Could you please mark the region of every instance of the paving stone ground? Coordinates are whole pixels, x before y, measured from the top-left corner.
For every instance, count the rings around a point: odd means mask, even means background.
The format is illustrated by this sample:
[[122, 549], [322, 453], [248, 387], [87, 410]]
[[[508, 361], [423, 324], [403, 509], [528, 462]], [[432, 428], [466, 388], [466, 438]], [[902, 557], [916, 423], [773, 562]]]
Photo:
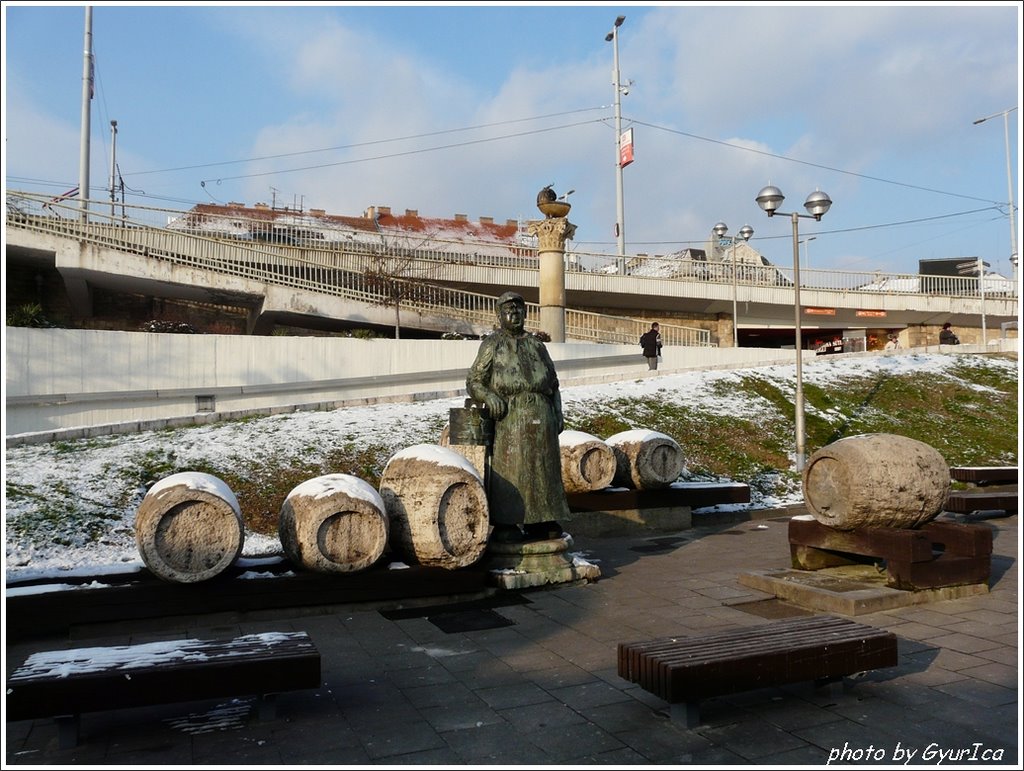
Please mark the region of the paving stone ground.
[[609, 539], [577, 538], [574, 549], [602, 568], [598, 582], [525, 592], [528, 602], [492, 608], [508, 625], [473, 631], [444, 631], [425, 617], [391, 619], [374, 607], [335, 607], [316, 612], [280, 610], [235, 618], [216, 616], [179, 617], [163, 627], [109, 624], [98, 638], [21, 640], [6, 647], [8, 673], [34, 650], [273, 631], [306, 631], [322, 653], [322, 687], [278, 695], [276, 720], [258, 721], [251, 697], [84, 714], [79, 746], [60, 750], [53, 719], [6, 723], [5, 765], [86, 766], [281, 765], [525, 765], [823, 766], [827, 764], [916, 765], [993, 765], [1020, 768], [1018, 545], [1018, 516], [979, 521], [995, 531], [990, 593], [858, 616], [853, 620], [892, 631], [898, 636], [899, 666], [864, 674], [850, 689], [815, 688], [809, 683], [757, 690], [703, 701], [700, 726], [690, 729], [671, 717], [670, 705], [617, 675], [617, 644], [674, 634], [693, 635], [765, 623], [794, 608], [737, 582], [742, 571], [789, 566], [786, 520], [793, 511], [727, 524], [702, 524], [678, 533]]

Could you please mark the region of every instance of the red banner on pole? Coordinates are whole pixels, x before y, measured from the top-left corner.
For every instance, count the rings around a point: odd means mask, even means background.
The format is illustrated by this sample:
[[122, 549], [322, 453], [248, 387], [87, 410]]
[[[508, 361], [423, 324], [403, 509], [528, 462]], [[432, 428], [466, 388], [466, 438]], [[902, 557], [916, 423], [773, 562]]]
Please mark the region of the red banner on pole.
[[628, 129], [621, 134], [619, 141], [619, 147], [620, 167], [623, 168], [633, 162], [634, 158], [633, 133], [633, 129]]

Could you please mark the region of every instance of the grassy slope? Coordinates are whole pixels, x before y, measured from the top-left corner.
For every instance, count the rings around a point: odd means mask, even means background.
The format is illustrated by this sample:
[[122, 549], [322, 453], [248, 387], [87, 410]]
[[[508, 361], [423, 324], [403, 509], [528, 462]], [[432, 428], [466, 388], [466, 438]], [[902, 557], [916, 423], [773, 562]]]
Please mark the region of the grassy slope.
[[[294, 487], [310, 478], [344, 469], [376, 487], [387, 460], [395, 450], [384, 441], [372, 446], [341, 435], [332, 447], [299, 447], [291, 456], [274, 456], [249, 445], [245, 455], [218, 462], [192, 458], [186, 465], [176, 454], [173, 433], [164, 445], [131, 454], [128, 464], [103, 468], [104, 488], [93, 493], [70, 489], [56, 474], [37, 484], [6, 478], [8, 537], [35, 543], [81, 544], [101, 540], [126, 527], [148, 484], [179, 471], [201, 471], [221, 478], [237, 496], [247, 528], [256, 533], [276, 534], [280, 504]], [[949, 465], [1018, 465], [1019, 406], [1017, 368], [990, 366], [990, 358], [970, 355], [944, 375], [874, 373], [821, 386], [805, 384], [807, 454], [845, 436], [877, 432], [901, 434], [924, 442], [938, 449]], [[782, 495], [799, 488], [799, 477], [792, 468], [793, 407], [786, 379], [747, 370], [744, 378], [715, 381], [709, 388], [722, 390], [758, 406], [746, 416], [703, 408], [684, 394], [661, 393], [651, 398], [609, 398], [567, 408], [566, 427], [604, 437], [639, 426], [675, 437], [685, 452], [687, 478], [745, 482], [764, 496]], [[131, 438], [57, 442], [46, 451], [72, 457], [81, 451], [83, 464], [91, 446], [117, 441], [131, 445]], [[420, 441], [433, 443], [442, 430], [440, 424], [427, 426]], [[239, 430], [261, 418], [236, 422]]]

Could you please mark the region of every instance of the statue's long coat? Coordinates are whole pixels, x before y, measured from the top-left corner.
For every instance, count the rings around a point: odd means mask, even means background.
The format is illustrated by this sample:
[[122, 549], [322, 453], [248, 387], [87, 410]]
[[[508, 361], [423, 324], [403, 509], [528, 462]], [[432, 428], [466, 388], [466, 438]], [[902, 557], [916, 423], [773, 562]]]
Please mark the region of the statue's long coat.
[[503, 419], [496, 421], [488, 498], [491, 522], [495, 524], [525, 524], [564, 520], [569, 514], [562, 481], [560, 453], [558, 437], [564, 427], [557, 375], [552, 361], [543, 343], [530, 333], [516, 335], [501, 329], [484, 339], [467, 378], [467, 389], [471, 397], [482, 403], [489, 390], [507, 401], [507, 412]]

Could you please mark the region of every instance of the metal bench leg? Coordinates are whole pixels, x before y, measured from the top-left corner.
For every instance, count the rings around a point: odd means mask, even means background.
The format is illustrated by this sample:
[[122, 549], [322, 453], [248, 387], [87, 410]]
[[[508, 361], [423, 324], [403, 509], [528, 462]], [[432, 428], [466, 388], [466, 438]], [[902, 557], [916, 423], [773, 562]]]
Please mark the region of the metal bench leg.
[[258, 718], [262, 721], [268, 721], [276, 719], [276, 694], [270, 693], [268, 694], [261, 694], [258, 698], [257, 702]]
[[58, 731], [58, 745], [60, 749], [69, 749], [77, 746], [79, 738], [80, 717], [78, 714], [57, 716], [55, 719]]
[[813, 682], [814, 688], [822, 690], [831, 698], [836, 699], [840, 698], [853, 687], [853, 682], [845, 676], [836, 676], [834, 677], [818, 679]]
[[672, 703], [670, 706], [670, 718], [674, 721], [680, 722], [687, 728], [695, 728], [700, 725], [700, 717], [699, 702], [694, 701], [686, 702]]

